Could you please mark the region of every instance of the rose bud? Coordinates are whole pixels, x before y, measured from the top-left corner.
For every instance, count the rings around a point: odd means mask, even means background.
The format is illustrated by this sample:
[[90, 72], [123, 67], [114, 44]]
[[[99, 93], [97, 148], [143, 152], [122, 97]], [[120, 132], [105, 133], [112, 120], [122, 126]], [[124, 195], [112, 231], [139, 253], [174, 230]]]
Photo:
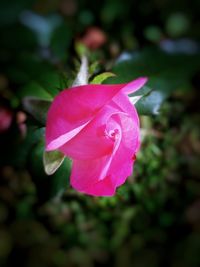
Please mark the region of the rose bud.
[[73, 161], [70, 180], [72, 187], [80, 192], [95, 196], [110, 196], [114, 195], [117, 187], [123, 184], [132, 173], [137, 151], [140, 146], [140, 137], [139, 120], [137, 112], [134, 106], [128, 98], [128, 94], [133, 93], [144, 85], [148, 79], [145, 78], [139, 78], [127, 84], [105, 85], [90, 84], [75, 87], [64, 90], [56, 97], [51, 105], [47, 115], [46, 132], [45, 136], [46, 142], [46, 151], [58, 150], [68, 157]]

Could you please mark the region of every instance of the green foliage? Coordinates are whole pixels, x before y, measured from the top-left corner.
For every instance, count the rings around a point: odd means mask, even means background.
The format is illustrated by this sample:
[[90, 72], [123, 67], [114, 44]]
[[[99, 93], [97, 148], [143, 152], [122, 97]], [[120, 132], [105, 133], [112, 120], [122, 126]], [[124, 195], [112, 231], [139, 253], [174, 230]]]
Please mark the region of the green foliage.
[[165, 96], [160, 92], [153, 91], [149, 93], [149, 95], [142, 97], [143, 98], [136, 103], [136, 107], [140, 115], [157, 115], [159, 112], [159, 108], [160, 110], [161, 105], [165, 99]]
[[46, 122], [46, 118], [49, 107], [50, 107], [51, 101], [45, 100], [38, 98], [31, 97], [27, 97], [23, 99], [23, 105], [25, 110], [30, 114], [38, 121], [44, 126], [45, 126]]
[[[162, 102], [162, 96], [158, 97], [158, 95], [155, 97], [156, 92], [153, 92], [153, 90], [146, 86], [143, 86], [142, 88], [134, 93], [129, 95], [129, 100], [130, 98], [131, 103], [135, 105], [140, 115], [149, 115], [154, 114], [155, 116], [158, 112], [158, 110]], [[152, 94], [154, 95], [152, 98]]]
[[63, 162], [65, 157], [62, 153], [58, 151], [55, 151], [47, 152], [45, 150], [44, 154], [43, 159], [45, 171], [47, 175], [51, 175], [55, 173], [58, 168], [60, 167]]
[[[158, 49], [148, 48], [139, 53], [131, 54], [128, 59], [123, 61], [118, 60], [120, 61], [114, 66], [113, 71], [116, 75], [109, 83], [123, 83], [129, 81], [135, 77], [136, 78], [140, 76], [145, 76], [149, 78], [148, 85], [153, 90], [143, 97], [137, 102], [136, 107], [138, 108], [139, 114], [144, 115], [156, 115], [159, 111], [162, 104], [166, 98], [170, 96], [172, 92], [180, 88], [184, 91], [190, 87], [189, 82], [194, 72], [198, 70], [200, 66], [200, 60], [199, 56], [186, 55], [176, 54], [169, 54], [165, 53]], [[140, 90], [138, 94], [141, 94]]]
[[174, 14], [172, 14], [168, 19], [166, 23], [166, 29], [169, 35], [175, 37], [180, 36], [186, 32], [188, 31], [190, 22], [189, 21], [187, 17], [184, 14], [178, 13]]
[[[123, 0], [95, 1], [19, 0], [13, 1], [1, 0], [0, 7], [0, 130], [3, 124], [1, 109], [7, 108], [10, 112], [12, 123], [8, 129], [0, 132], [0, 267], [11, 267], [18, 263], [22, 267], [99, 267], [103, 266], [128, 267], [200, 267], [199, 253], [200, 249], [199, 187], [200, 159], [199, 74], [200, 61], [199, 50], [199, 1], [189, 2], [185, 0], [167, 1], [142, 0], [138, 1]], [[46, 174], [43, 165], [44, 143], [44, 126], [46, 111], [51, 101], [60, 91], [71, 86], [74, 79], [73, 72], [77, 55], [81, 57], [87, 55], [90, 63], [84, 79], [85, 83], [95, 78], [98, 83], [103, 81], [106, 75], [102, 73], [111, 71], [117, 75], [103, 82], [108, 83], [124, 83], [140, 76], [147, 76], [149, 80], [147, 85], [131, 96], [140, 114], [141, 134], [142, 144], [134, 165], [133, 175], [117, 190], [117, 194], [110, 198], [95, 198], [78, 193], [70, 187], [71, 162], [66, 157], [58, 170], [50, 176]], [[107, 36], [107, 40], [103, 47], [90, 51], [80, 41], [90, 26], [98, 26]], [[60, 164], [63, 159], [56, 151], [56, 157], [48, 157], [51, 169]], [[156, 115], [148, 118], [147, 114]], [[40, 116], [42, 123], [37, 121]]]
[[[32, 252], [38, 253], [36, 258], [26, 254], [26, 264], [30, 261], [37, 265], [50, 266], [54, 263], [64, 267], [73, 264], [80, 266], [87, 266], [96, 262], [103, 265], [109, 261], [113, 261], [112, 266], [121, 266], [122, 262], [126, 262], [126, 266], [138, 265], [155, 267], [162, 265], [163, 261], [172, 262], [182, 267], [187, 267], [189, 263], [194, 267], [199, 265], [198, 249], [199, 245], [199, 235], [198, 231], [193, 232], [189, 231], [190, 227], [198, 227], [198, 221], [193, 217], [198, 210], [197, 198], [199, 193], [198, 187], [198, 178], [191, 174], [195, 159], [199, 154], [199, 150], [195, 148], [199, 138], [198, 124], [199, 118], [191, 120], [189, 115], [180, 116], [185, 108], [179, 106], [180, 101], [172, 103], [165, 103], [161, 114], [155, 119], [147, 117], [141, 117], [142, 128], [144, 136], [143, 144], [135, 165], [134, 176], [129, 178], [125, 185], [119, 188], [116, 195], [111, 198], [94, 198], [80, 194], [68, 187], [66, 163], [53, 175], [46, 177], [43, 172], [42, 159], [43, 147], [42, 143], [34, 147], [31, 164], [35, 164], [28, 170], [32, 178], [25, 173], [17, 173], [14, 177], [11, 170], [4, 175], [8, 195], [1, 194], [2, 204], [0, 208], [3, 222], [7, 222], [7, 227], [2, 229], [1, 240], [3, 247], [0, 254], [4, 259], [10, 255], [12, 249], [16, 247], [25, 253], [24, 248], [28, 249]], [[44, 201], [48, 194], [56, 193], [48, 190], [51, 189], [57, 190], [63, 188], [63, 182], [66, 188], [63, 195], [38, 205], [38, 201]], [[14, 223], [9, 217], [13, 209], [5, 210], [7, 200], [11, 203], [17, 216]], [[184, 258], [181, 251], [185, 251]], [[15, 201], [15, 205], [12, 201], [13, 197]]]
[[49, 165], [45, 167], [50, 171], [50, 167], [52, 172], [53, 171], [53, 167], [52, 165], [53, 163], [55, 168], [55, 162], [57, 162], [62, 165], [57, 171], [57, 172], [50, 176], [46, 174], [44, 169], [43, 162], [44, 148], [44, 144], [43, 137], [32, 150], [30, 156], [29, 161], [30, 159], [30, 172], [34, 180], [35, 186], [36, 184], [38, 196], [41, 202], [46, 201], [53, 198], [59, 198], [60, 194], [62, 195], [62, 194], [69, 186], [70, 163], [71, 162], [67, 159], [61, 159], [61, 155], [59, 158], [59, 163], [58, 160], [58, 152], [54, 158], [55, 154], [53, 155], [53, 159], [54, 160], [50, 161], [50, 157], [46, 158], [46, 159], [45, 163]]
[[63, 22], [60, 26], [56, 28], [52, 35], [50, 45], [53, 54], [61, 60], [65, 60], [69, 55], [68, 56], [67, 51], [69, 48], [70, 42], [72, 38], [72, 33], [70, 28], [67, 23]]
[[189, 55], [178, 53], [166, 53], [161, 50], [157, 48], [152, 47], [148, 47], [139, 52], [134, 53], [129, 55], [127, 60], [119, 60], [114, 67], [113, 72], [118, 76], [112, 80], [112, 83], [120, 82], [124, 82], [130, 80], [139, 76], [145, 76], [149, 77], [149, 82], [150, 86], [160, 90], [168, 94], [179, 87], [183, 87], [184, 90], [186, 84], [187, 86], [189, 80], [195, 71], [197, 71], [199, 67], [199, 55]]
[[100, 84], [102, 83], [106, 80], [111, 77], [113, 77], [116, 75], [113, 73], [109, 72], [105, 72], [103, 73], [102, 73], [94, 77], [90, 83], [93, 84]]

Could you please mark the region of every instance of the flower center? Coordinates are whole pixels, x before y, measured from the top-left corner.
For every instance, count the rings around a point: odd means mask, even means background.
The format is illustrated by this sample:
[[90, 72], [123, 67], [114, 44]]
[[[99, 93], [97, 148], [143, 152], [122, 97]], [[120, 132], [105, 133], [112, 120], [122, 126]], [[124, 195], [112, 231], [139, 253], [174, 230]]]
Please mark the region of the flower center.
[[105, 133], [106, 137], [110, 138], [113, 142], [114, 141], [118, 139], [119, 137], [119, 130], [117, 129], [113, 129], [115, 130], [108, 130], [110, 131], [105, 130]]

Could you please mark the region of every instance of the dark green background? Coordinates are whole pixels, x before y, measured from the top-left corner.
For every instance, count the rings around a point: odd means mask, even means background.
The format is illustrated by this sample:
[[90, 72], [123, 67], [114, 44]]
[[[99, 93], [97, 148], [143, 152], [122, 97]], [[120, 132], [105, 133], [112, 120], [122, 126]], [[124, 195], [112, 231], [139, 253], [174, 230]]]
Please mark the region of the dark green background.
[[[136, 1], [124, 0], [90, 1], [62, 0], [21, 0], [11, 1], [1, 0], [0, 10], [0, 108], [8, 110], [13, 122], [8, 130], [0, 132], [0, 267], [9, 267], [17, 264], [22, 267], [60, 267], [89, 266], [180, 267], [200, 267], [200, 167], [199, 163], [200, 149], [200, 117], [199, 113], [200, 65], [199, 1], [176, 0], [172, 1], [147, 0]], [[86, 28], [97, 25], [107, 36], [107, 42], [100, 49], [90, 52], [90, 62], [100, 61], [98, 66], [91, 75], [110, 69], [118, 76], [107, 81], [111, 83], [127, 82], [139, 76], [149, 76], [148, 86], [154, 90], [140, 102], [138, 109], [140, 113], [143, 142], [134, 169], [134, 174], [117, 191], [116, 196], [109, 198], [96, 198], [79, 194], [69, 187], [70, 160], [67, 160], [53, 176], [46, 176], [43, 169], [42, 156], [44, 145], [44, 125], [28, 114], [23, 126], [19, 123], [18, 118], [21, 111], [25, 112], [22, 103], [24, 96], [36, 96], [48, 100], [62, 89], [70, 85], [75, 75], [77, 55], [75, 51], [75, 41], [85, 35]], [[26, 128], [25, 137], [20, 130], [21, 126]], [[122, 54], [128, 60], [122, 61]]]

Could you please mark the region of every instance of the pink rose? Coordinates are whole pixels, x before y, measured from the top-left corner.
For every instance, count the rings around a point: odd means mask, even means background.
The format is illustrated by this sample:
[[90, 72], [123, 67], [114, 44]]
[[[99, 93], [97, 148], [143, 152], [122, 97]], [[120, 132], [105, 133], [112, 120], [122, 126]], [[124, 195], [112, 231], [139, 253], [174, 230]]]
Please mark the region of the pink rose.
[[147, 80], [146, 78], [139, 78], [127, 84], [107, 85], [98, 85], [92, 84], [74, 87], [63, 91], [55, 98], [48, 112], [46, 128], [46, 151], [58, 150], [73, 160], [72, 170], [70, 180], [72, 187], [79, 191], [90, 195], [99, 196], [110, 196], [114, 195], [116, 188], [125, 182], [126, 178], [132, 173], [135, 156], [140, 146], [139, 121], [138, 115], [136, 110], [129, 100], [127, 95], [134, 92], [143, 86]]

